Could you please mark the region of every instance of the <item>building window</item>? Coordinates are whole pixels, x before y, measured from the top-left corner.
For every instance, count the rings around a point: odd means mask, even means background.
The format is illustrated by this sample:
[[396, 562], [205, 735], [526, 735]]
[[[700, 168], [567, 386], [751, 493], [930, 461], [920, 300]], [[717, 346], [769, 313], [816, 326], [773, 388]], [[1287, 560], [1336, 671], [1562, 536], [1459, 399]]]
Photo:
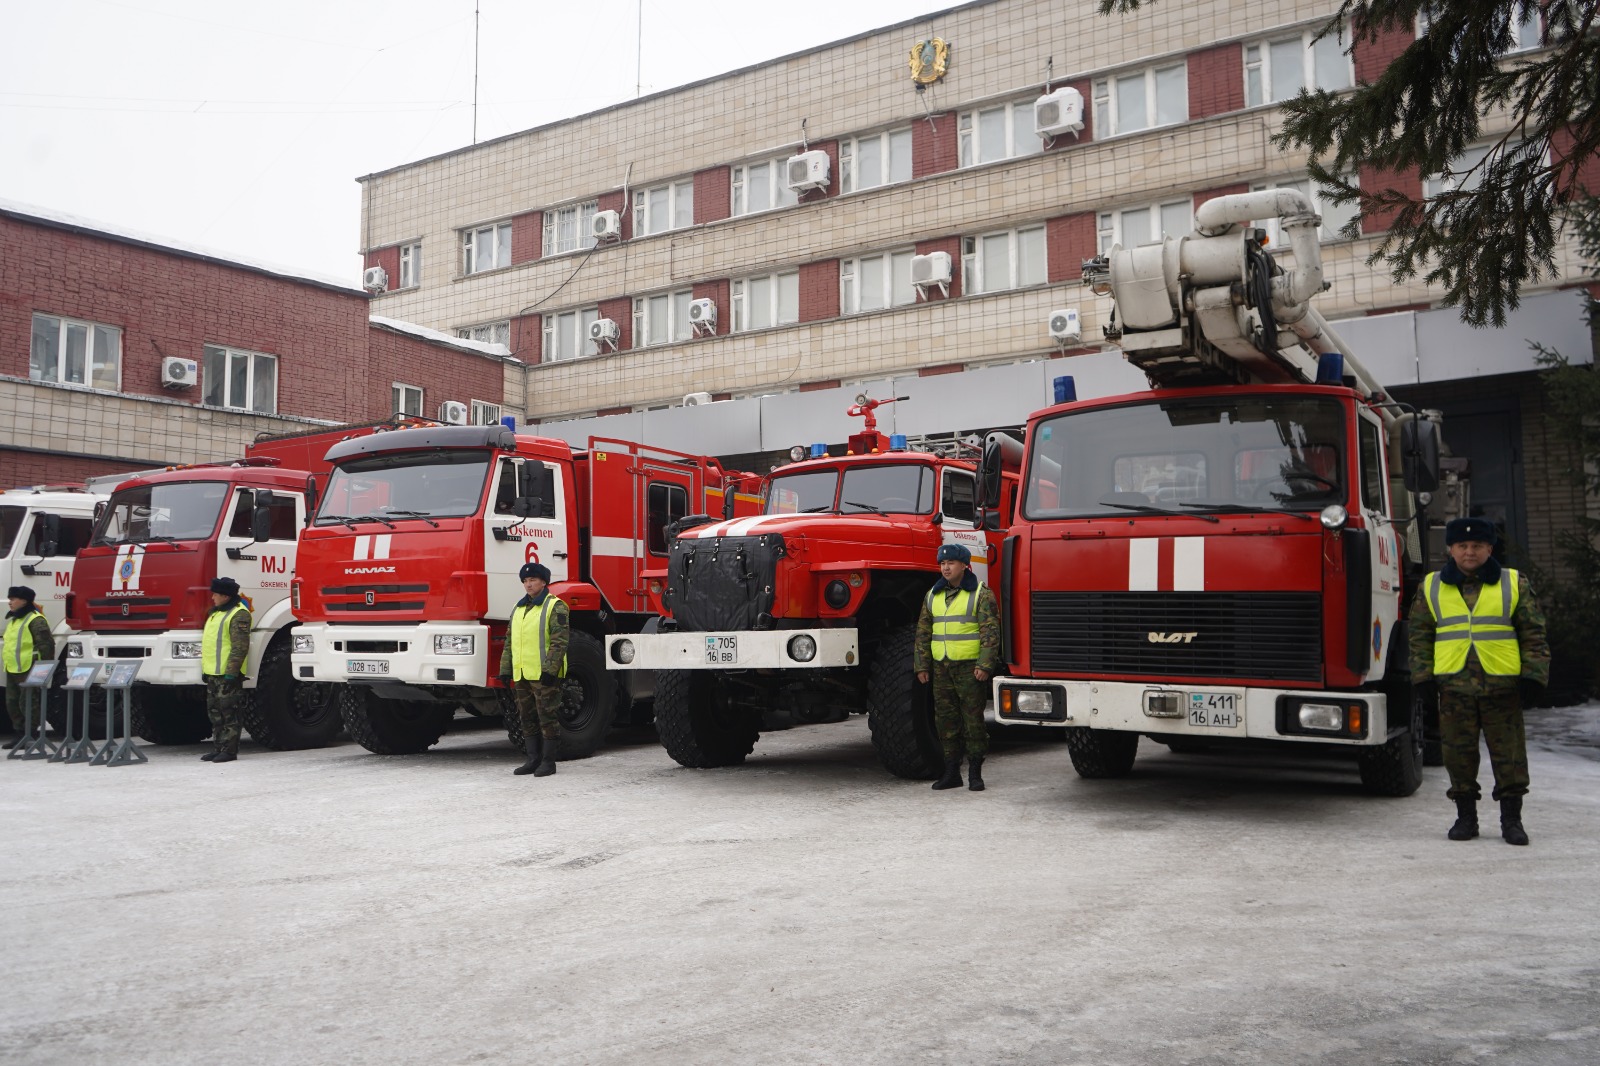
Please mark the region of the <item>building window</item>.
[[585, 309], [545, 315], [543, 325], [542, 362], [551, 362], [567, 360], [596, 354], [598, 349], [595, 343], [589, 339], [589, 327], [600, 318], [597, 306]]
[[733, 310], [733, 332], [740, 332], [796, 323], [799, 317], [798, 271], [790, 271], [732, 281], [731, 298]]
[[246, 410], [258, 413], [276, 413], [277, 360], [275, 356], [206, 344], [203, 348], [203, 403], [212, 406]]
[[910, 265], [913, 251], [909, 249], [843, 259], [840, 263], [840, 281], [841, 313], [848, 315], [915, 303], [915, 292], [910, 279]]
[[1108, 136], [1186, 121], [1188, 114], [1186, 65], [1181, 62], [1172, 66], [1153, 67], [1095, 81], [1093, 87], [1095, 134]]
[[421, 282], [421, 243], [414, 243], [400, 247], [399, 288], [408, 288], [418, 286]]
[[422, 388], [394, 381], [392, 385], [392, 410], [395, 415], [413, 415], [420, 416], [422, 411], [423, 393]]
[[1042, 149], [1042, 142], [1033, 129], [1034, 100], [1028, 99], [960, 113], [958, 126], [959, 166], [965, 167], [1039, 153]]
[[463, 231], [463, 273], [469, 275], [501, 268], [511, 265], [512, 235], [511, 223], [502, 223]]
[[841, 191], [847, 193], [910, 180], [912, 176], [912, 134], [909, 127], [842, 141], [840, 145]]
[[1193, 214], [1192, 199], [1184, 199], [1099, 213], [1098, 219], [1099, 245], [1100, 254], [1107, 255], [1114, 244], [1129, 248], [1159, 240], [1163, 237], [1183, 237], [1193, 229]]
[[[1517, 10], [1517, 23], [1511, 27], [1511, 44], [1505, 54], [1509, 54], [1536, 49], [1543, 45], [1544, 19], [1537, 5], [1531, 3]], [[1417, 37], [1427, 34], [1431, 19], [1429, 11], [1425, 8], [1417, 14]]]
[[963, 238], [963, 290], [971, 294], [994, 292], [1042, 284], [1047, 281], [1044, 226], [1037, 226]]
[[29, 376], [35, 380], [79, 384], [116, 392], [119, 388], [121, 332], [117, 327], [41, 314], [33, 314], [32, 321]]
[[1318, 31], [1310, 28], [1292, 36], [1246, 44], [1244, 58], [1247, 107], [1288, 100], [1306, 88], [1334, 91], [1346, 89], [1353, 85], [1353, 67], [1342, 36], [1331, 35], [1315, 39]]
[[737, 216], [797, 205], [799, 196], [787, 186], [786, 156], [781, 158], [736, 166], [731, 170], [731, 214]]
[[502, 344], [509, 347], [510, 335], [510, 326], [509, 320], [456, 329], [456, 336], [460, 339], [472, 340], [477, 342]]
[[[1505, 142], [1502, 146], [1482, 145], [1469, 148], [1451, 162], [1446, 172], [1424, 176], [1423, 184], [1424, 196], [1429, 199], [1451, 192], [1473, 192], [1480, 186], [1485, 170], [1504, 154], [1514, 154], [1522, 150], [1524, 142], [1520, 139]], [[1544, 158], [1548, 164], [1548, 150]]]
[[470, 403], [470, 423], [476, 425], [494, 425], [499, 423], [501, 418], [501, 409], [500, 405], [472, 399]]
[[693, 226], [693, 183], [691, 179], [636, 191], [634, 195], [635, 236], [648, 235]]
[[[1347, 223], [1359, 217], [1359, 204], [1355, 202], [1339, 205], [1332, 203], [1332, 190], [1314, 183], [1308, 177], [1300, 180], [1282, 180], [1253, 186], [1253, 191], [1269, 189], [1288, 189], [1296, 191], [1307, 197], [1313, 208], [1323, 218], [1319, 230], [1319, 239], [1324, 242], [1344, 239], [1340, 232]], [[1279, 219], [1263, 219], [1258, 223], [1269, 235], [1269, 247], [1277, 248], [1283, 241]], [[1348, 183], [1355, 184], [1358, 176], [1352, 173], [1340, 176]]]
[[552, 256], [594, 247], [597, 242], [592, 233], [593, 219], [598, 210], [598, 201], [589, 202], [545, 210], [543, 217], [542, 256]]
[[636, 297], [633, 301], [633, 344], [635, 348], [664, 344], [689, 339], [693, 336], [688, 310], [693, 299], [692, 290], [684, 289], [675, 292]]

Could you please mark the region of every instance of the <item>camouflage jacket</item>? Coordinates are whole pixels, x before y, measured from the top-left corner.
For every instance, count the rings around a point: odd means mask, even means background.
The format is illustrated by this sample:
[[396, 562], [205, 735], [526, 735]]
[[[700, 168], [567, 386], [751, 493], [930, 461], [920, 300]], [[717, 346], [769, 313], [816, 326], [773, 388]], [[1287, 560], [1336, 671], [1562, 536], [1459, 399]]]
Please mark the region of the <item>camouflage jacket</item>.
[[[1437, 680], [1441, 690], [1463, 694], [1479, 694], [1494, 691], [1508, 691], [1516, 686], [1517, 678], [1490, 676], [1485, 673], [1475, 652], [1469, 650], [1465, 667], [1461, 672], [1434, 679], [1433, 668], [1436, 623], [1426, 597], [1426, 583], [1418, 586], [1408, 621], [1410, 665], [1414, 681]], [[1521, 663], [1521, 677], [1543, 684], [1547, 682], [1550, 668], [1550, 651], [1546, 636], [1546, 620], [1525, 574], [1518, 572], [1518, 603], [1511, 622], [1517, 634]], [[1458, 587], [1469, 609], [1475, 607], [1483, 585], [1480, 575], [1461, 574]]]
[[969, 570], [964, 576], [960, 588], [951, 587], [941, 578], [923, 601], [918, 619], [914, 649], [914, 672], [921, 673], [931, 669], [932, 657], [931, 650], [933, 627], [933, 619], [929, 605], [929, 597], [942, 595], [951, 599], [960, 589], [977, 590], [975, 613], [979, 628], [980, 654], [973, 666], [993, 674], [999, 669], [1001, 654], [1001, 628], [996, 599], [988, 587], [978, 582], [975, 575]]
[[[570, 642], [570, 614], [568, 606], [559, 597], [555, 597], [550, 613], [551, 631], [549, 640], [545, 650], [545, 662], [541, 663], [541, 676], [565, 676], [564, 665]], [[498, 671], [501, 677], [513, 674], [513, 647], [508, 624]], [[536, 599], [525, 594], [512, 609], [512, 616], [522, 609], [538, 610], [549, 593], [547, 589]]]

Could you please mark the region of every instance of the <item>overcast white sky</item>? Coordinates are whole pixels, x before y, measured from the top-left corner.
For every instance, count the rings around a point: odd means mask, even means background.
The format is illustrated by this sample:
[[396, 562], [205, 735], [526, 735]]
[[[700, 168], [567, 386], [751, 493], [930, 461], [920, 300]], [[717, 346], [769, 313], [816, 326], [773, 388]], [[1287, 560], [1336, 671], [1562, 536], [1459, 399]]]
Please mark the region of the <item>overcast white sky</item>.
[[[470, 144], [473, 130], [474, 0], [284, 0], [252, 5], [226, 0], [10, 0], [3, 16], [6, 44], [0, 70], [0, 197], [246, 258], [359, 281], [359, 176]], [[641, 0], [482, 0], [477, 123], [479, 141], [634, 98], [637, 80], [647, 94], [949, 7], [959, 0], [642, 0], [643, 57], [637, 47]]]

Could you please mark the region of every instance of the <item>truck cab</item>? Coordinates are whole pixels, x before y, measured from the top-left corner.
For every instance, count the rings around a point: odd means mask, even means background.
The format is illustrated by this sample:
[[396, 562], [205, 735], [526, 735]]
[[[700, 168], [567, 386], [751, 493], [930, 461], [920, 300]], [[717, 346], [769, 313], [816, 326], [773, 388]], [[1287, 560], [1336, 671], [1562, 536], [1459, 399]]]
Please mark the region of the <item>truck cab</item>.
[[78, 488], [23, 488], [0, 491], [0, 577], [7, 587], [24, 586], [35, 589], [36, 602], [54, 631], [64, 623], [77, 552], [89, 543], [97, 506], [105, 501], [107, 495]]

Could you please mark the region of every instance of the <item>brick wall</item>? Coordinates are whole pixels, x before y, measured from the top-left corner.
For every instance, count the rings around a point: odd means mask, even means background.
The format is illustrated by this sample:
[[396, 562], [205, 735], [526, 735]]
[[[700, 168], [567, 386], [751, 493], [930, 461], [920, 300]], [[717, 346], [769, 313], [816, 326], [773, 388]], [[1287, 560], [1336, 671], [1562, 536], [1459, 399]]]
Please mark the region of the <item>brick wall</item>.
[[1396, 27], [1380, 31], [1376, 39], [1370, 41], [1359, 39], [1355, 41], [1352, 55], [1357, 83], [1371, 83], [1376, 81], [1393, 61], [1416, 39], [1411, 27]]
[[598, 307], [600, 317], [610, 319], [616, 322], [619, 328], [618, 350], [633, 348], [632, 329], [633, 325], [632, 302], [631, 297], [619, 297], [599, 302]]
[[1078, 281], [1082, 275], [1082, 261], [1097, 254], [1098, 233], [1094, 212], [1083, 212], [1048, 220], [1046, 238], [1048, 280], [1052, 283]]
[[1591, 153], [1575, 158], [1573, 153], [1575, 138], [1570, 129], [1565, 127], [1554, 132], [1551, 141], [1551, 151], [1552, 163], [1558, 167], [1556, 184], [1559, 191], [1600, 196], [1600, 156]]
[[719, 166], [697, 172], [694, 176], [694, 221], [697, 225], [731, 217], [731, 167]]
[[517, 264], [534, 261], [542, 257], [543, 221], [543, 211], [531, 211], [512, 216], [512, 263]]
[[926, 119], [920, 119], [914, 123], [912, 129], [913, 151], [913, 163], [912, 172], [914, 180], [957, 168], [958, 162], [957, 117], [953, 111], [933, 115], [931, 123]]
[[1243, 56], [1241, 44], [1234, 43], [1190, 53], [1187, 60], [1189, 111], [1191, 120], [1242, 109], [1245, 105], [1243, 79]]
[[939, 301], [943, 299], [955, 299], [961, 295], [961, 261], [960, 246], [961, 240], [959, 236], [951, 236], [917, 242], [915, 249], [916, 255], [930, 254], [937, 251], [944, 251], [951, 256], [951, 278], [948, 297], [941, 296], [937, 287], [929, 287], [925, 301]]
[[139, 464], [57, 454], [26, 451], [0, 447], [0, 486], [22, 486], [42, 484], [77, 484], [90, 477], [144, 469]]
[[434, 417], [441, 402], [453, 399], [464, 403], [474, 400], [497, 404], [504, 403], [503, 376], [500, 361], [487, 357], [470, 355], [442, 345], [430, 344], [374, 326], [369, 335], [367, 376], [370, 383], [358, 399], [365, 403], [365, 409], [345, 420], [366, 421], [384, 418], [392, 414], [390, 384], [396, 380], [423, 388], [422, 416]]
[[542, 316], [535, 313], [515, 317], [510, 320], [510, 348], [513, 355], [526, 364], [535, 365], [540, 362], [542, 343]]
[[364, 257], [363, 269], [380, 266], [384, 269], [387, 278], [386, 289], [398, 288], [400, 281], [400, 247], [396, 245], [367, 252]]
[[[1360, 169], [1360, 186], [1364, 192], [1375, 193], [1391, 189], [1419, 201], [1422, 196], [1422, 182], [1420, 174], [1415, 170], [1399, 173], [1382, 170], [1373, 166], [1363, 165]], [[1387, 231], [1399, 208], [1385, 208], [1380, 210], [1363, 211], [1360, 231], [1365, 235], [1375, 235]]]
[[717, 323], [713, 334], [719, 336], [727, 335], [731, 329], [732, 308], [730, 296], [731, 288], [730, 279], [717, 279], [696, 283], [692, 289], [692, 299], [710, 299], [714, 301], [717, 311]]
[[807, 322], [835, 318], [840, 312], [839, 259], [830, 259], [802, 265], [799, 269], [799, 322]]

